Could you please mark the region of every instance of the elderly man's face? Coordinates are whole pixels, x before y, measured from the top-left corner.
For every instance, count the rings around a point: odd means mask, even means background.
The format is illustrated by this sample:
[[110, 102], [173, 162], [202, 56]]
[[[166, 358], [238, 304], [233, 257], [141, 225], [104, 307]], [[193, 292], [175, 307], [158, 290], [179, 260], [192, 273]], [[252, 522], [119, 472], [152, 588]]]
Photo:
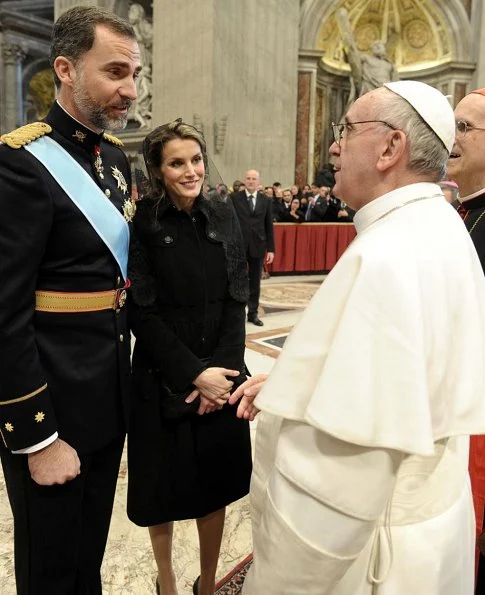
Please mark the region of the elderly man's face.
[[[338, 145], [335, 141], [331, 146], [329, 151], [335, 163], [335, 185], [332, 193], [348, 204], [353, 210], [358, 210], [371, 196], [375, 186], [376, 166], [379, 154], [387, 143], [385, 134], [389, 132], [389, 127], [374, 121], [380, 119], [379, 112], [379, 100], [380, 94], [388, 91], [377, 89], [366, 94], [354, 102], [344, 119], [346, 125], [343, 137]], [[367, 122], [354, 125], [353, 122]]]
[[467, 122], [467, 133], [457, 131], [455, 142], [448, 163], [448, 170], [447, 177], [458, 183], [461, 196], [466, 196], [485, 187], [485, 169], [483, 156], [485, 152], [485, 130], [479, 130], [473, 128], [485, 128], [485, 97], [477, 94], [470, 94], [460, 101], [455, 110], [455, 120]]

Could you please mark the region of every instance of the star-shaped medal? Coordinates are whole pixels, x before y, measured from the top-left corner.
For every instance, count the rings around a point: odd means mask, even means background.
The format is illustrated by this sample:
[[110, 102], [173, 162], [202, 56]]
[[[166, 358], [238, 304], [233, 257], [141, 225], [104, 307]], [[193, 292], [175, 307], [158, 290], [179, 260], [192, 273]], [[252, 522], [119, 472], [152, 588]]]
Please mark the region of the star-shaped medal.
[[117, 188], [121, 190], [123, 194], [127, 194], [128, 186], [124, 177], [122, 173], [117, 167], [118, 166], [111, 166], [113, 176], [117, 182]]
[[13, 424], [9, 423], [11, 422], [6, 422], [8, 423], [5, 423], [5, 429], [9, 432], [13, 432], [14, 428]]
[[125, 219], [128, 223], [132, 221], [136, 211], [136, 204], [134, 199], [128, 200], [130, 199], [126, 199], [123, 204], [123, 215]]
[[40, 411], [35, 415], [35, 420], [37, 423], [41, 423], [45, 418], [45, 413]]

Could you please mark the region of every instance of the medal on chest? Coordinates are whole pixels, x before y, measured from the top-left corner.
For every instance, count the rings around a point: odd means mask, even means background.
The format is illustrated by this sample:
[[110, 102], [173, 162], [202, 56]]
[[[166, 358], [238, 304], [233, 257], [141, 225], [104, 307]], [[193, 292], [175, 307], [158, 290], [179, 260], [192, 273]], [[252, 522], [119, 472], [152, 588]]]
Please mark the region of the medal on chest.
[[95, 146], [94, 151], [95, 158], [94, 162], [94, 166], [97, 173], [100, 178], [100, 179], [104, 179], [104, 168], [101, 156], [100, 148], [99, 146]]
[[127, 194], [128, 186], [123, 174], [117, 167], [118, 166], [111, 166], [112, 172], [112, 174], [115, 179], [117, 183], [117, 188], [121, 190], [123, 194]]
[[129, 198], [131, 199], [126, 199], [123, 203], [123, 215], [125, 219], [127, 222], [131, 222], [133, 220], [136, 210], [136, 203], [133, 197]]

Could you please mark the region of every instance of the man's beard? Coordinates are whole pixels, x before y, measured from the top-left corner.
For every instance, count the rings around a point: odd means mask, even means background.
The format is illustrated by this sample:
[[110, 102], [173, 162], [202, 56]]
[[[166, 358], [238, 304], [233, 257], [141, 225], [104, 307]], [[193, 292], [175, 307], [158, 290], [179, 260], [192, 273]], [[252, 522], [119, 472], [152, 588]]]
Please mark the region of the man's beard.
[[126, 127], [128, 118], [128, 112], [132, 102], [128, 99], [121, 100], [117, 107], [127, 107], [127, 113], [124, 115], [114, 116], [110, 115], [107, 108], [95, 100], [88, 92], [81, 77], [73, 87], [73, 100], [77, 108], [95, 128], [117, 131], [124, 129]]

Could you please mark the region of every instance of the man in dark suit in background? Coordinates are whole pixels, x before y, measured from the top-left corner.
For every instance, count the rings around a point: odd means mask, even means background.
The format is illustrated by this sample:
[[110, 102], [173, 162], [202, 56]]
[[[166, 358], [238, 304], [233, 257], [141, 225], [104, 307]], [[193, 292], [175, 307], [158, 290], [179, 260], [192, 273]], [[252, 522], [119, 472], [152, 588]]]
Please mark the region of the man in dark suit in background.
[[266, 264], [272, 264], [274, 257], [274, 237], [271, 200], [264, 194], [256, 191], [261, 179], [258, 170], [247, 170], [244, 179], [245, 190], [232, 194], [231, 199], [238, 217], [242, 232], [245, 246], [248, 264], [249, 282], [248, 321], [258, 326], [263, 326], [263, 322], [258, 317], [261, 275], [266, 252]]
[[318, 193], [314, 197], [309, 199], [309, 203], [306, 212], [305, 217], [305, 221], [310, 222], [321, 222], [325, 221], [326, 216], [328, 208], [328, 201], [329, 187], [322, 186], [318, 188]]

